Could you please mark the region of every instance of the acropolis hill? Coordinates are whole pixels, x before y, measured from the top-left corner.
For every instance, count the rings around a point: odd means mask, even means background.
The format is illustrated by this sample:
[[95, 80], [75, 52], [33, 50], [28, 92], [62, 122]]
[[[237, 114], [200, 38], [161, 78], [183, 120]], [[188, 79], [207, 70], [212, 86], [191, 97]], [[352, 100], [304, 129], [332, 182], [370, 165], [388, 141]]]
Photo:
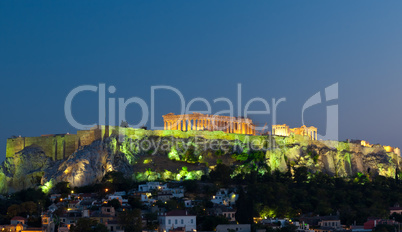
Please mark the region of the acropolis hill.
[[[226, 117], [214, 121], [221, 127], [211, 127], [202, 115], [196, 115], [201, 121], [187, 121], [185, 131], [182, 122], [180, 127], [168, 124], [166, 120], [171, 120], [171, 113], [165, 120], [165, 130], [154, 130], [136, 129], [127, 127], [97, 126], [88, 130], [79, 131], [75, 134], [66, 134], [46, 135], [38, 137], [18, 137], [8, 139], [6, 159], [0, 167], [0, 192], [11, 192], [39, 185], [49, 185], [65, 180], [72, 186], [81, 186], [96, 183], [109, 171], [119, 171], [138, 181], [198, 179], [215, 167], [218, 162], [232, 167], [234, 176], [255, 171], [263, 173], [277, 170], [283, 172], [304, 166], [311, 172], [321, 172], [340, 177], [348, 177], [363, 173], [373, 176], [378, 175], [393, 177], [398, 173], [401, 159], [399, 148], [379, 145], [373, 145], [361, 140], [350, 140], [345, 142], [316, 140], [313, 127], [289, 128], [285, 125], [274, 126], [273, 135], [256, 135], [252, 121], [246, 118], [229, 118], [229, 127], [225, 123]], [[244, 123], [236, 125], [231, 122], [249, 123], [247, 128]], [[285, 136], [274, 134], [288, 132]], [[216, 150], [216, 144], [220, 144]]]

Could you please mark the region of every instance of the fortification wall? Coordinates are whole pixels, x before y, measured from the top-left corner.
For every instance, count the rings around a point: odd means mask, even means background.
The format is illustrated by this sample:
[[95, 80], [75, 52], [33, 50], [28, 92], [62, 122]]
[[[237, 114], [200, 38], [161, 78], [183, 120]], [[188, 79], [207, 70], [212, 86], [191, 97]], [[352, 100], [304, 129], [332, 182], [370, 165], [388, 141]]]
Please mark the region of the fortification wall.
[[73, 134], [66, 134], [64, 135], [49, 135], [37, 137], [26, 137], [10, 138], [7, 140], [6, 157], [11, 157], [22, 150], [26, 147], [33, 146], [37, 146], [41, 148], [47, 156], [54, 160], [58, 160], [66, 158], [74, 152], [78, 147], [78, 136]]
[[[227, 133], [220, 131], [191, 131], [169, 130], [149, 130], [108, 126], [97, 126], [88, 130], [77, 131], [77, 134], [50, 135], [37, 137], [25, 137], [11, 138], [7, 139], [6, 157], [11, 157], [18, 152], [29, 146], [40, 146], [46, 155], [54, 160], [66, 159], [72, 154], [81, 146], [90, 145], [92, 142], [112, 136], [124, 136], [135, 140], [153, 136], [165, 137], [172, 136], [176, 138], [187, 138], [197, 136], [201, 136], [207, 139], [214, 139], [239, 140], [243, 142], [263, 143], [266, 138], [265, 136], [256, 136], [231, 133]], [[273, 137], [277, 140], [287, 143], [294, 143], [313, 144], [319, 147], [325, 146], [336, 149], [345, 149], [352, 152], [366, 154], [382, 152], [389, 152], [382, 146], [365, 147], [360, 144], [334, 141], [323, 141], [311, 140], [304, 136], [295, 135], [291, 137]], [[393, 152], [400, 156], [400, 152], [399, 148], [394, 148]]]
[[7, 139], [6, 152], [6, 157], [11, 157], [16, 153], [24, 149], [25, 145], [25, 137], [20, 137], [16, 138], [11, 138]]

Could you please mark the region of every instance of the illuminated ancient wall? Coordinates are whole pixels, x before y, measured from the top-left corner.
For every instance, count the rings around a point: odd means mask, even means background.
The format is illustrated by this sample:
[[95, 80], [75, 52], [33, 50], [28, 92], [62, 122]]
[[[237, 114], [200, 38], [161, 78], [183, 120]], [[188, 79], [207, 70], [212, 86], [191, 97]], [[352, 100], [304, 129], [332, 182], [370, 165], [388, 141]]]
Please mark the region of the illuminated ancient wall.
[[26, 147], [35, 146], [40, 147], [44, 151], [46, 155], [54, 160], [59, 160], [67, 158], [77, 150], [81, 146], [89, 145], [94, 141], [106, 137], [110, 136], [109, 130], [109, 126], [98, 126], [87, 130], [78, 131], [77, 134], [67, 134], [45, 135], [37, 137], [24, 137], [10, 138], [7, 140], [6, 157], [12, 157], [16, 153], [22, 150]]
[[198, 113], [180, 115], [176, 115], [172, 113], [163, 116], [164, 122], [164, 130], [171, 130], [190, 131], [194, 130], [198, 131], [202, 130], [207, 131], [222, 131], [228, 133], [232, 133], [254, 135], [255, 133], [255, 126], [250, 118], [235, 117], [216, 115], [209, 115]]
[[272, 128], [272, 135], [283, 136], [288, 136], [293, 133], [293, 134], [298, 135], [307, 136], [312, 140], [316, 140], [318, 139], [317, 128], [312, 126], [308, 127], [304, 125], [302, 127], [298, 128], [289, 128], [289, 126], [285, 124], [281, 124], [283, 125], [273, 125]]

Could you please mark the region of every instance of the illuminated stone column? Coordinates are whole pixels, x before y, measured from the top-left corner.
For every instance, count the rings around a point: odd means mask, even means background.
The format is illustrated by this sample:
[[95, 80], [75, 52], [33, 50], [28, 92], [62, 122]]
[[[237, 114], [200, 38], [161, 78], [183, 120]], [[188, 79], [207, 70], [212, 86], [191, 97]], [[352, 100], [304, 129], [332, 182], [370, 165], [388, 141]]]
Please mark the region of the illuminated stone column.
[[167, 127], [166, 123], [167, 124], [165, 120], [164, 122], [164, 130], [166, 130], [166, 125]]
[[213, 131], [214, 131], [214, 124], [215, 122], [213, 118], [211, 118], [210, 125], [210, 130]]

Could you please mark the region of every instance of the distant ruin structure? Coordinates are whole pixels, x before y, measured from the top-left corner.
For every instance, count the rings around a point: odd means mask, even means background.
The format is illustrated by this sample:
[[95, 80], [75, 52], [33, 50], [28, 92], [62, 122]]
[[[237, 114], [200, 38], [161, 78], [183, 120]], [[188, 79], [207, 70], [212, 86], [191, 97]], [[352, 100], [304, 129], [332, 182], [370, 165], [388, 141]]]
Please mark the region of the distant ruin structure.
[[170, 113], [163, 116], [164, 122], [164, 130], [175, 130], [188, 131], [195, 130], [218, 131], [222, 131], [228, 133], [233, 133], [251, 135], [256, 135], [255, 126], [251, 119], [247, 118], [239, 117], [234, 117], [218, 115], [210, 115], [198, 113], [179, 115], [175, 115], [174, 113]]
[[281, 124], [283, 125], [273, 125], [272, 128], [272, 135], [283, 136], [288, 136], [291, 134], [306, 136], [307, 136], [312, 140], [316, 140], [318, 139], [317, 128], [313, 126], [308, 127], [304, 125], [302, 127], [296, 128], [289, 128], [289, 126], [285, 124]]

